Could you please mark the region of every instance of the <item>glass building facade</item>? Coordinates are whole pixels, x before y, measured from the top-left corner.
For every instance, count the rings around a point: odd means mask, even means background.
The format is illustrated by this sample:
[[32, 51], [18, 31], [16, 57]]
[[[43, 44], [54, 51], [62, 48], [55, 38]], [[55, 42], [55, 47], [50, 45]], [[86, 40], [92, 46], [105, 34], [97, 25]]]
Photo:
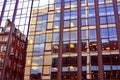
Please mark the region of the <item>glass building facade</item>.
[[[30, 0], [0, 0], [0, 80], [24, 80], [25, 63], [26, 57], [26, 48], [28, 34], [29, 24], [29, 20], [31, 16], [30, 15], [32, 3], [34, 1]], [[22, 39], [25, 38], [27, 39]]]
[[32, 12], [31, 17], [29, 33], [29, 39], [27, 53], [26, 62], [26, 66], [24, 79], [27, 80], [120, 80], [120, 0], [52, 0], [47, 0], [43, 5], [42, 0], [34, 0], [32, 8]]

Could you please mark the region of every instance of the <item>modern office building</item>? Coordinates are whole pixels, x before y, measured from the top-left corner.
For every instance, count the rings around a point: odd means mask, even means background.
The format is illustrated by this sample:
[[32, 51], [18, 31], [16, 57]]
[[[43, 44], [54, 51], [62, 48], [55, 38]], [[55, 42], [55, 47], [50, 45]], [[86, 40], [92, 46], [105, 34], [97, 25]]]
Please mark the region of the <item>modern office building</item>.
[[40, 9], [39, 1], [34, 1], [33, 3], [33, 7], [30, 27], [29, 34], [29, 39], [27, 53], [25, 75], [24, 79], [27, 80], [120, 80], [120, 0], [55, 0], [51, 3], [47, 4], [41, 8]]
[[26, 56], [27, 40], [29, 25], [29, 20], [31, 16], [30, 15], [31, 10], [31, 6], [33, 2], [33, 0], [0, 0], [0, 80], [24, 80], [24, 72]]

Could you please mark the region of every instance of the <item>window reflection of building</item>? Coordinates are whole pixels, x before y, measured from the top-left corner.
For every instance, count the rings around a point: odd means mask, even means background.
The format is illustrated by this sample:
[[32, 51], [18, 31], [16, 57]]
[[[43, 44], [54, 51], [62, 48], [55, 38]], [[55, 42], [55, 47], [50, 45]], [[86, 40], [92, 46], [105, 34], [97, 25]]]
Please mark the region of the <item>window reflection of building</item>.
[[[99, 12], [99, 17], [96, 16], [96, 11], [95, 0], [81, 0], [80, 13], [81, 13], [80, 17], [81, 23], [80, 29], [81, 27], [81, 34], [82, 35], [78, 34], [78, 14], [77, 0], [64, 0], [64, 4], [65, 6], [63, 11], [61, 13], [61, 0], [55, 0], [54, 4], [49, 4], [49, 7], [47, 11], [43, 9], [38, 12], [36, 12], [36, 16], [39, 17], [41, 16], [43, 18], [36, 18], [37, 22], [34, 26], [36, 30], [33, 34], [34, 34], [34, 37], [32, 37], [34, 41], [34, 45], [32, 49], [34, 49], [33, 53], [33, 57], [37, 57], [39, 56], [43, 57], [43, 62], [35, 61], [34, 58], [32, 64], [33, 68], [38, 70], [34, 71], [33, 69], [35, 75], [39, 73], [42, 74], [42, 79], [46, 78], [49, 79], [56, 80], [58, 76], [57, 77], [58, 71], [58, 64], [59, 58], [58, 53], [59, 55], [60, 44], [62, 44], [62, 76], [61, 74], [62, 80], [70, 79], [68, 80], [77, 80], [78, 76], [77, 75], [78, 65], [77, 67], [78, 61], [77, 63], [78, 49], [78, 39], [80, 36], [82, 41], [80, 47], [81, 45], [82, 52], [81, 50], [82, 58], [82, 79], [98, 79], [99, 77], [99, 71], [98, 50], [100, 50], [98, 46], [98, 31], [97, 33], [98, 24], [96, 20], [97, 17], [99, 20], [100, 35], [101, 51], [103, 62], [104, 79], [120, 79], [119, 76], [120, 69], [119, 68], [119, 57], [118, 53], [119, 47], [117, 33], [115, 15], [114, 11], [113, 0], [98, 0], [98, 7], [97, 12]], [[63, 42], [59, 44], [59, 41], [61, 34], [59, 33], [62, 26], [63, 30], [63, 34], [62, 32], [63, 38]], [[120, 12], [119, 7], [120, 1], [118, 0], [117, 6], [118, 8], [118, 14], [120, 18]], [[61, 27], [61, 16], [62, 14], [64, 22]], [[44, 71], [45, 69], [49, 71], [45, 72]], [[36, 63], [40, 65], [33, 65], [33, 64], [37, 64]], [[39, 72], [36, 71], [39, 70]], [[32, 34], [32, 29], [31, 32]]]

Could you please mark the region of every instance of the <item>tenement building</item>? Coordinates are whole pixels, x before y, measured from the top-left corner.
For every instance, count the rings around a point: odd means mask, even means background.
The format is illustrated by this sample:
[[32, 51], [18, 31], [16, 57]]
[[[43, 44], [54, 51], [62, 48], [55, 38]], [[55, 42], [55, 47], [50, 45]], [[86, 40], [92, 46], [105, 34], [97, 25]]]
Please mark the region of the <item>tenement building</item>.
[[8, 19], [7, 18], [6, 25], [5, 27], [0, 27], [0, 80], [24, 80], [24, 72], [25, 64], [26, 56], [27, 40], [26, 36], [22, 33], [21, 33], [19, 29], [18, 29], [13, 26], [10, 25], [12, 24], [11, 21]]
[[25, 74], [24, 79], [27, 80], [120, 80], [120, 0], [54, 0], [54, 1], [44, 6], [40, 7], [39, 3], [33, 3], [33, 5], [35, 5], [32, 10], [30, 27], [29, 34], [29, 39], [27, 52], [26, 65]]

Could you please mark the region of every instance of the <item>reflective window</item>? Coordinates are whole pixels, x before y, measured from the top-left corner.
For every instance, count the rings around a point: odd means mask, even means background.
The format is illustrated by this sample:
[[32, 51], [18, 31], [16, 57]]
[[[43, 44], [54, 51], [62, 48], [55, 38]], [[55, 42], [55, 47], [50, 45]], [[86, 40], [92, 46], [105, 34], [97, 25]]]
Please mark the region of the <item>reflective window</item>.
[[94, 3], [94, 0], [88, 0], [88, 5], [90, 3]]
[[55, 21], [54, 24], [54, 28], [59, 28], [60, 26], [60, 22], [59, 21]]
[[86, 0], [81, 0], [81, 4], [85, 4], [86, 2]]
[[70, 19], [70, 11], [65, 11], [64, 14], [64, 20]]
[[70, 25], [69, 26], [70, 22], [71, 21], [64, 21], [64, 27], [69, 27]]
[[107, 17], [108, 23], [115, 23], [115, 20], [114, 16], [109, 16]]
[[54, 18], [54, 20], [60, 20], [60, 13], [55, 13]]
[[63, 41], [68, 41], [70, 39], [70, 35], [69, 32], [64, 32], [63, 35]]
[[71, 40], [77, 40], [77, 31], [72, 31], [71, 34]]
[[104, 28], [106, 29], [101, 29], [101, 38], [108, 38], [108, 29]]
[[77, 14], [76, 9], [75, 11], [71, 11], [71, 19], [76, 19], [77, 18]]
[[36, 29], [36, 31], [45, 31], [47, 26], [47, 25], [44, 21], [44, 23], [37, 24]]
[[87, 19], [82, 19], [82, 26], [86, 26], [87, 24]]
[[53, 41], [59, 41], [59, 33], [53, 33]]
[[[34, 51], [35, 53], [32, 54], [34, 55], [40, 55], [44, 53], [44, 44], [35, 44], [34, 47]], [[36, 51], [40, 51], [38, 52], [36, 53]]]
[[45, 42], [45, 34], [41, 34], [43, 35], [36, 35], [35, 38], [35, 43], [40, 43]]
[[89, 11], [88, 9], [88, 17], [94, 17], [95, 15], [95, 10], [94, 9], [90, 9]]
[[104, 0], [97, 0], [100, 2], [104, 2]]
[[55, 0], [56, 3], [60, 3], [62, 1], [60, 0]]
[[41, 21], [46, 22], [47, 21], [48, 15], [46, 14], [42, 15], [38, 15], [37, 23], [38, 22], [43, 22]]
[[86, 30], [82, 30], [82, 31], [81, 35], [82, 39], [86, 39]]
[[89, 34], [90, 38], [90, 39], [95, 38], [96, 38], [96, 30], [91, 30], [89, 31], [90, 35]]
[[81, 12], [81, 18], [83, 18], [87, 17], [86, 12], [87, 11], [83, 10]]
[[104, 70], [111, 70], [111, 66], [109, 65], [104, 65]]
[[107, 7], [107, 15], [114, 15], [114, 12], [113, 7]]
[[94, 18], [89, 18], [88, 21], [89, 21], [89, 25], [95, 25], [96, 23], [96, 19]]
[[106, 18], [107, 19], [108, 18], [104, 17], [100, 17], [100, 24], [106, 24], [107, 22]]
[[73, 27], [77, 27], [77, 20], [71, 20], [70, 26]]
[[100, 8], [99, 11], [99, 15], [102, 16], [106, 16], [107, 12], [106, 14], [106, 9], [104, 8]]
[[116, 28], [109, 28], [109, 37], [117, 37]]
[[31, 74], [35, 74], [42, 73], [42, 66], [32, 66], [31, 70]]

